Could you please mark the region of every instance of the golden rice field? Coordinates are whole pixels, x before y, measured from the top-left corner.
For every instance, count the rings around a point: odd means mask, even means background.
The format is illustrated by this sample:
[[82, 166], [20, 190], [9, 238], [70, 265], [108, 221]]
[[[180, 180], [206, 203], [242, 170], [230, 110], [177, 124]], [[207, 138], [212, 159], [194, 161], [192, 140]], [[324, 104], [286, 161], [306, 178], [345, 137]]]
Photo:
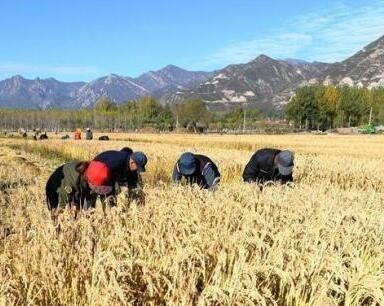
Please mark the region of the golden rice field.
[[[160, 134], [111, 134], [113, 140], [108, 142], [49, 139], [42, 141], [2, 138], [0, 144], [0, 305], [301, 305], [384, 305], [384, 136], [329, 136], [302, 135], [204, 136]], [[44, 186], [50, 172], [66, 160], [88, 160], [105, 149], [121, 149], [124, 145], [146, 152], [149, 158], [148, 171], [144, 174], [146, 201], [145, 206], [128, 203], [123, 195], [119, 195], [119, 205], [104, 216], [99, 206], [94, 214], [84, 214], [76, 221], [67, 213], [61, 216], [57, 228], [51, 221], [44, 200]], [[293, 150], [296, 154], [295, 183], [292, 188], [278, 185], [265, 188], [262, 193], [254, 186], [241, 183], [242, 169], [255, 150], [262, 147], [275, 147]], [[207, 154], [217, 163], [222, 174], [221, 187], [214, 193], [184, 186], [173, 186], [170, 182], [172, 168], [180, 153], [187, 150]]]

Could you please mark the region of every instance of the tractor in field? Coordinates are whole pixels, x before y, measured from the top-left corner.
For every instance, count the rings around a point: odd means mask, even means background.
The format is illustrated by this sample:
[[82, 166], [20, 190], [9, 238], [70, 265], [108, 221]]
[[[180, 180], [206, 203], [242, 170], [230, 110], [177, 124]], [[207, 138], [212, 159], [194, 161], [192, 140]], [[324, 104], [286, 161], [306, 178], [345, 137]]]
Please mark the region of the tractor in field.
[[369, 125], [361, 127], [358, 130], [358, 132], [362, 134], [376, 134], [376, 129], [373, 124], [369, 124]]
[[369, 118], [369, 122], [367, 126], [360, 127], [358, 130], [359, 133], [364, 134], [376, 134], [376, 129], [372, 122], [372, 107], [370, 110]]

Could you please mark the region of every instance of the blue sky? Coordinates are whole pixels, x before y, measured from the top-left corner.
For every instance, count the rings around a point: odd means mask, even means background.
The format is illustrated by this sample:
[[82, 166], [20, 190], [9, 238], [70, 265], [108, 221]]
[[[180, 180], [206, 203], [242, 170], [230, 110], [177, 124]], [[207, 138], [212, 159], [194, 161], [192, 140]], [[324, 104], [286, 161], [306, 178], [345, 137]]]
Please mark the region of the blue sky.
[[0, 0], [0, 80], [17, 74], [30, 78], [51, 76], [63, 81], [90, 80], [111, 73], [135, 77], [145, 71], [158, 69], [168, 64], [174, 64], [190, 70], [214, 70], [233, 63], [247, 62], [262, 53], [277, 58], [295, 58], [331, 62], [341, 60], [353, 54], [367, 44], [384, 35], [384, 0], [316, 1], [290, 0], [271, 0], [267, 1], [247, 0], [168, 0], [158, 1], [140, 0], [91, 0]]

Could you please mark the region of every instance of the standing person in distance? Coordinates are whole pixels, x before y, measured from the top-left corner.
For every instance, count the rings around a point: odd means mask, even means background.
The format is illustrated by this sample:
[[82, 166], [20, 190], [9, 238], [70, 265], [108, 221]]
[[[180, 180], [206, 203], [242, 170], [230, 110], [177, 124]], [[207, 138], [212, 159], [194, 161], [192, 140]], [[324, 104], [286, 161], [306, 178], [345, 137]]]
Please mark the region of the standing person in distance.
[[93, 133], [89, 127], [86, 129], [86, 140], [92, 140], [93, 138]]
[[211, 190], [215, 190], [217, 186], [220, 181], [220, 173], [215, 163], [208, 157], [204, 155], [200, 155], [187, 152], [182, 154], [176, 163], [174, 167], [172, 178], [174, 183], [180, 183], [184, 177], [189, 185], [196, 184], [200, 186], [201, 188]]
[[280, 181], [283, 185], [294, 181], [292, 176], [294, 164], [294, 153], [287, 150], [282, 151], [277, 149], [264, 148], [255, 152], [246, 166], [243, 172], [243, 178], [244, 182], [253, 183], [257, 183], [262, 191], [262, 189], [264, 184], [268, 182], [273, 182]]

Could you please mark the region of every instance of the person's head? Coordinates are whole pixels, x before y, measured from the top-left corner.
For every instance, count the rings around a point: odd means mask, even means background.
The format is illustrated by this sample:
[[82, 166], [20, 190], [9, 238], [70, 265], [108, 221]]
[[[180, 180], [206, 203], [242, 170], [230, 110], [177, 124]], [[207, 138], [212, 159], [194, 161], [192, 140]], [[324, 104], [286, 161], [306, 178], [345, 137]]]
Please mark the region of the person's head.
[[111, 172], [107, 165], [101, 162], [97, 161], [90, 161], [85, 171], [85, 177], [91, 190], [98, 194], [103, 195], [107, 195], [111, 193], [113, 189], [111, 181]]
[[89, 126], [86, 130], [86, 131], [90, 131], [90, 130]]
[[142, 152], [140, 151], [136, 151], [138, 152], [134, 152], [130, 155], [128, 167], [129, 167], [130, 171], [135, 172], [146, 172], [145, 167], [147, 163], [147, 159], [146, 155]]
[[128, 147], [124, 147], [119, 151], [123, 152], [127, 152], [125, 153], [132, 154], [133, 152], [134, 151], [130, 148]]
[[195, 173], [197, 167], [196, 163], [196, 159], [193, 153], [187, 152], [181, 155], [178, 162], [178, 168], [181, 174], [185, 176], [189, 176]]
[[294, 164], [294, 156], [293, 152], [287, 150], [283, 151], [282, 151], [276, 155], [275, 160], [275, 165], [279, 172], [282, 176], [286, 176], [291, 175], [293, 170]]

